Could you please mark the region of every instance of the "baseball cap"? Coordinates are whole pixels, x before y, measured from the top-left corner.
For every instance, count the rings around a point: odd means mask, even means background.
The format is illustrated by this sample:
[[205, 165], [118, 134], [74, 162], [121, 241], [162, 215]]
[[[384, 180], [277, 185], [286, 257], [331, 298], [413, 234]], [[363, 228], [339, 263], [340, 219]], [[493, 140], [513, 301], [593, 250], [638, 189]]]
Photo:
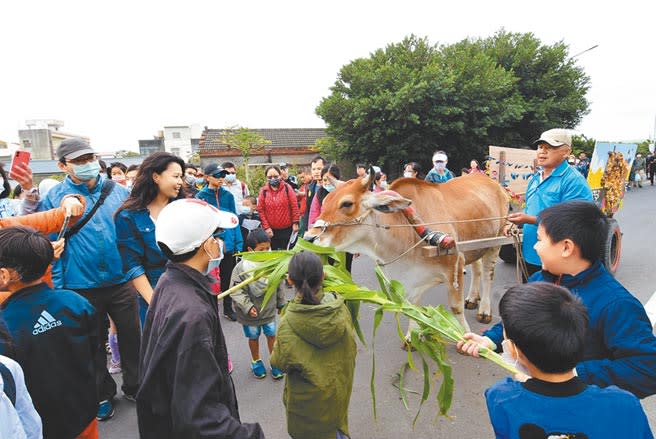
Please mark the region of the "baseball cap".
[[239, 223], [237, 216], [231, 213], [222, 211], [204, 201], [196, 199], [180, 199], [172, 202], [163, 208], [158, 217], [156, 223], [155, 232], [158, 245], [164, 244], [175, 255], [182, 255], [196, 249], [219, 229], [230, 229], [236, 227]]
[[546, 143], [553, 147], [559, 147], [564, 145], [571, 146], [572, 140], [570, 133], [565, 129], [559, 128], [551, 129], [542, 133], [539, 139], [533, 142], [533, 147], [537, 147], [541, 143]]
[[446, 162], [448, 159], [446, 154], [440, 153], [438, 153], [433, 156], [433, 160], [434, 162], [437, 161]]
[[225, 175], [227, 172], [219, 165], [215, 163], [214, 163], [207, 165], [204, 170], [204, 174], [208, 176], [214, 177], [217, 176], [222, 173]]
[[281, 170], [286, 169], [288, 168], [288, 164], [284, 162], [283, 162], [279, 164], [279, 167]]
[[71, 138], [65, 140], [61, 142], [57, 149], [56, 154], [59, 159], [63, 158], [68, 160], [72, 160], [87, 154], [95, 154], [95, 152], [85, 141], [80, 138]]

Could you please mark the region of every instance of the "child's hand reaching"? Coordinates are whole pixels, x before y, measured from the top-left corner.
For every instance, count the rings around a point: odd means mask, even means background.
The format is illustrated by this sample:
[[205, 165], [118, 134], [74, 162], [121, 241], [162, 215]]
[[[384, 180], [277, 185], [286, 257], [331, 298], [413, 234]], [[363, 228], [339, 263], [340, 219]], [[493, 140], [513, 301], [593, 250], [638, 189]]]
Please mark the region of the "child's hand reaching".
[[249, 316], [253, 318], [256, 318], [258, 315], [257, 309], [253, 306], [249, 311]]
[[479, 351], [481, 347], [485, 347], [491, 349], [495, 348], [494, 344], [488, 337], [484, 337], [480, 335], [469, 332], [464, 334], [465, 342], [459, 341], [456, 346], [458, 352], [462, 354], [469, 355], [475, 357], [479, 357]]

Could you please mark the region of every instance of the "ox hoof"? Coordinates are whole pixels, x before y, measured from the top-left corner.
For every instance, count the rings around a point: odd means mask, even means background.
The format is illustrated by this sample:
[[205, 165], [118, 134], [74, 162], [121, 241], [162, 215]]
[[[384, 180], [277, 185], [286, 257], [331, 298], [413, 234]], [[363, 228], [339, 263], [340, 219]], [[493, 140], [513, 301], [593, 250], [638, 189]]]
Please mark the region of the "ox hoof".
[[470, 310], [477, 309], [479, 304], [479, 300], [474, 301], [466, 300], [465, 301], [465, 308]]
[[476, 316], [477, 321], [484, 324], [488, 324], [491, 323], [492, 319], [492, 315], [488, 314], [480, 313], [479, 312]]
[[409, 351], [408, 350], [415, 352], [416, 350], [411, 344], [409, 340], [403, 340], [401, 344], [401, 349], [405, 351]]

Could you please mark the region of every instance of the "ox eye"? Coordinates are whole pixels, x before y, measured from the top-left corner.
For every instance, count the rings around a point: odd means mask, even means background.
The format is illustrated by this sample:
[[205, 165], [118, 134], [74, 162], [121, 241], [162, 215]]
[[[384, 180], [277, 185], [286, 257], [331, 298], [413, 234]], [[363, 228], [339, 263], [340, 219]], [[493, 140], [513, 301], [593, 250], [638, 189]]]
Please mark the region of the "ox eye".
[[344, 201], [340, 204], [340, 208], [349, 208], [353, 206], [353, 202], [351, 201]]

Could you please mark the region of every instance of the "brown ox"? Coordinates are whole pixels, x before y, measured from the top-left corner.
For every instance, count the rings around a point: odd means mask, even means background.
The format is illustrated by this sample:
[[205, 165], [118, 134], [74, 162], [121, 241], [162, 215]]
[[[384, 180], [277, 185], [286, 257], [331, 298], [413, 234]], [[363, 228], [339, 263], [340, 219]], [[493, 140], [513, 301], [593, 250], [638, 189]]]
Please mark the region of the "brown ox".
[[[446, 183], [434, 184], [415, 179], [403, 178], [394, 182], [388, 191], [377, 193], [370, 192], [368, 188], [373, 177], [371, 173], [364, 177], [343, 183], [325, 198], [320, 216], [305, 236], [313, 237], [315, 244], [334, 247], [338, 250], [364, 254], [383, 263], [393, 260], [417, 243], [419, 236], [413, 227], [376, 228], [376, 225], [409, 225], [408, 220], [401, 211], [412, 203], [425, 223], [439, 223], [428, 227], [450, 234], [458, 241], [501, 236], [506, 221], [502, 219], [508, 214], [508, 201], [505, 192], [496, 182], [484, 175], [472, 175], [456, 178]], [[472, 263], [472, 280], [467, 300], [467, 308], [474, 308], [479, 305], [478, 320], [487, 323], [491, 320], [490, 293], [499, 247], [463, 252], [437, 257], [423, 257], [421, 244], [383, 268], [390, 278], [403, 280], [411, 303], [418, 303], [423, 292], [430, 287], [445, 282], [448, 289], [448, 300], [452, 311], [468, 330], [468, 325], [464, 316], [463, 268]], [[487, 219], [483, 221], [465, 222], [457, 221]]]

